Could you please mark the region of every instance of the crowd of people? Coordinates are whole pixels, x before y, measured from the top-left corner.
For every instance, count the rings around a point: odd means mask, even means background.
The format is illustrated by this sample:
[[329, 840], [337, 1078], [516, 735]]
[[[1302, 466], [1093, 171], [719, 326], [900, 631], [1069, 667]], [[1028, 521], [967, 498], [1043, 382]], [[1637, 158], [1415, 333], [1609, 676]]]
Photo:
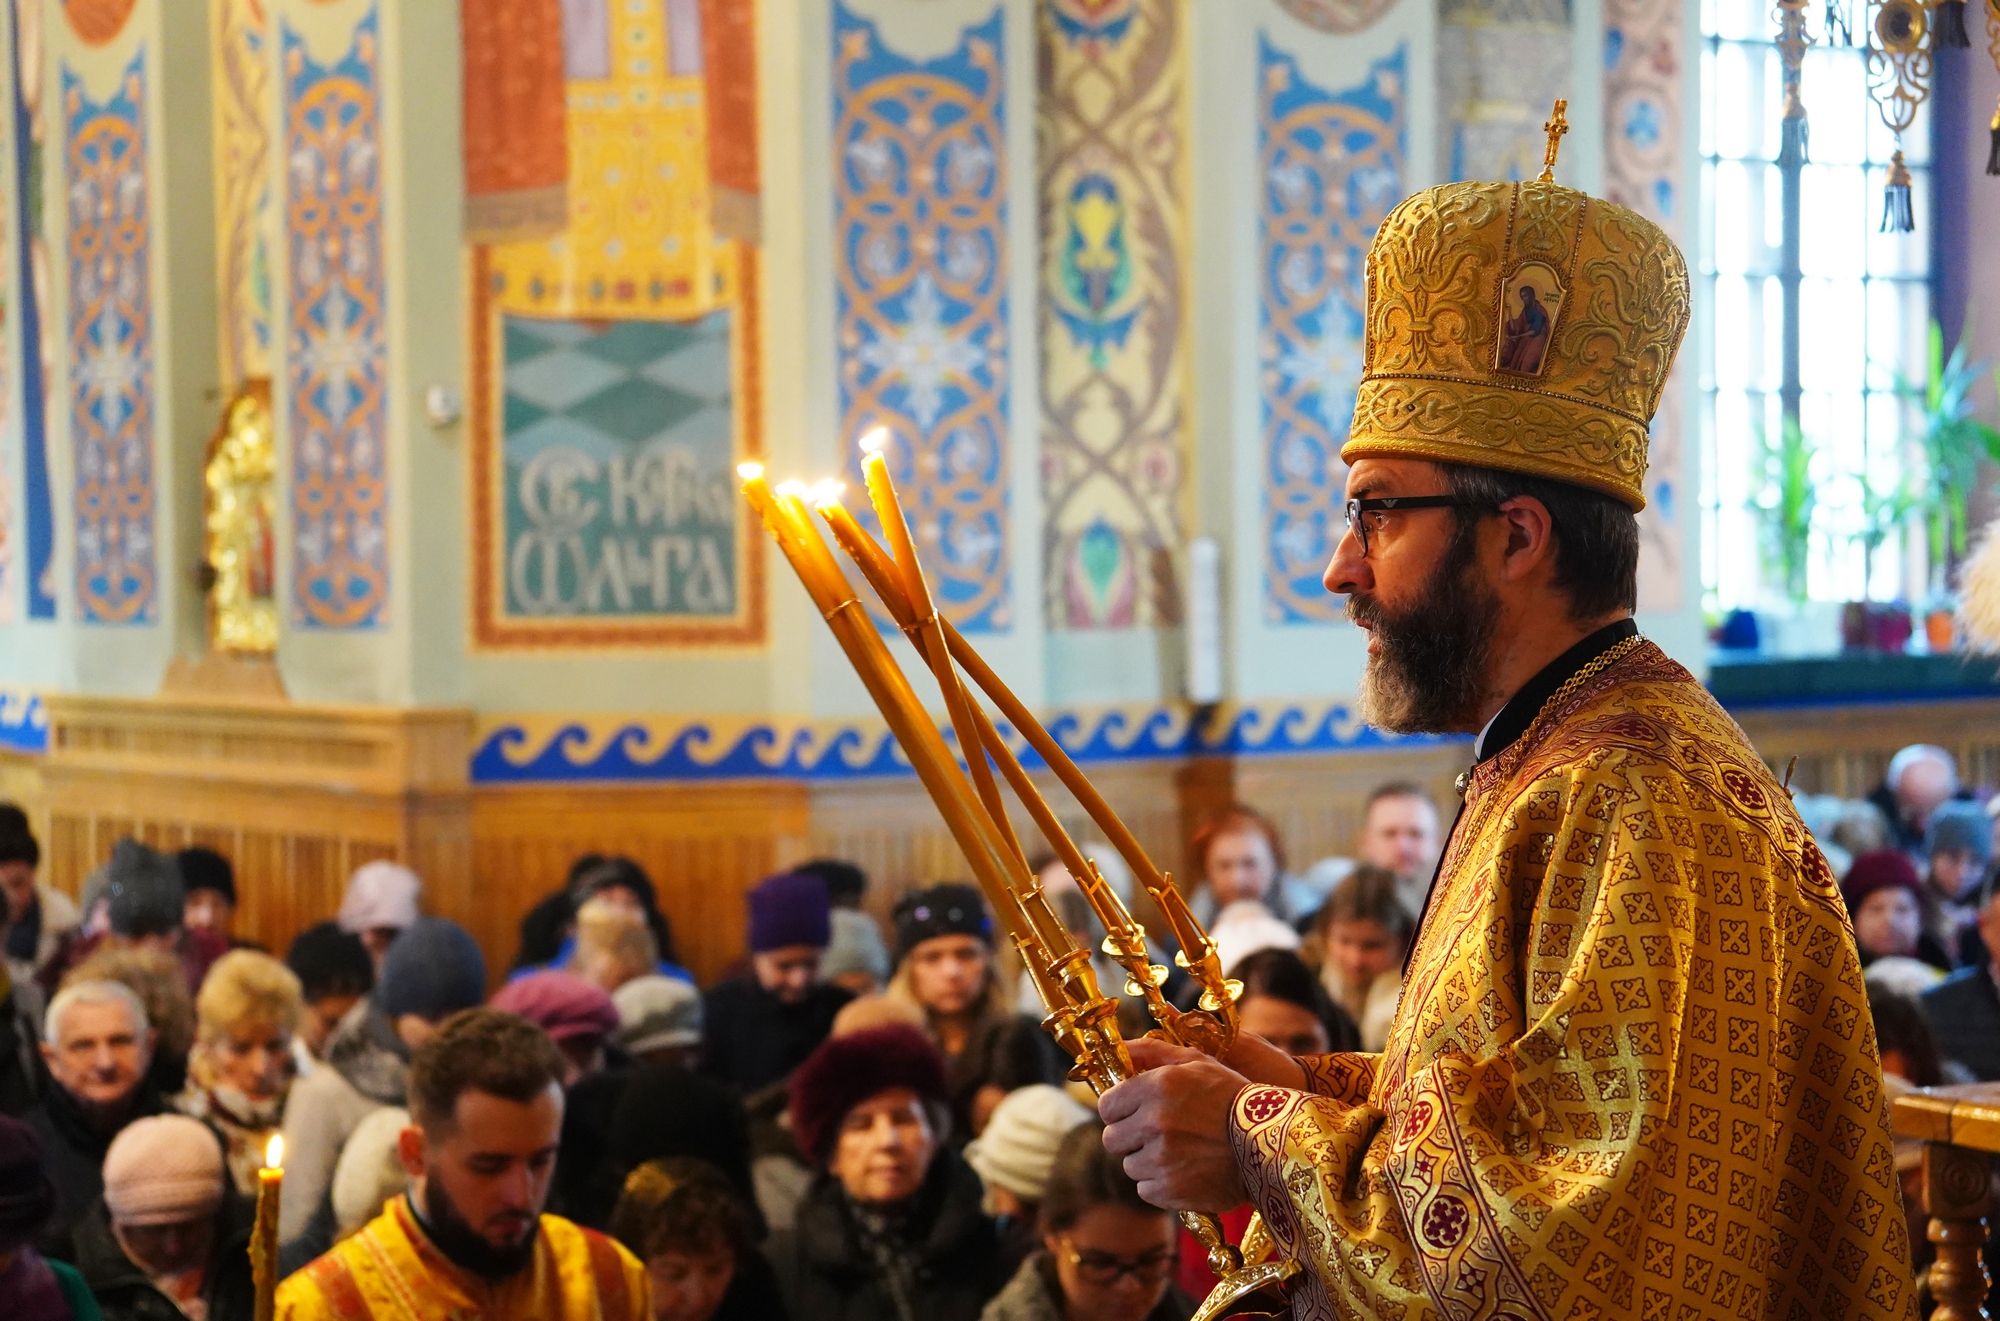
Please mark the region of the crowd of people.
[[[271, 1137], [284, 1137], [277, 1312], [286, 1319], [387, 1316], [398, 1298], [425, 1297], [427, 1315], [846, 1321], [1157, 1321], [1186, 1317], [1213, 1282], [1200, 1243], [1146, 1201], [1101, 1143], [1095, 1111], [1046, 1031], [1031, 978], [1004, 955], [980, 891], [949, 882], [904, 893], [885, 929], [863, 906], [869, 879], [853, 864], [821, 859], [765, 879], [747, 894], [747, 949], [727, 975], [704, 989], [677, 960], [671, 924], [645, 871], [626, 857], [586, 856], [520, 923], [520, 945], [502, 976], [464, 927], [424, 911], [421, 878], [391, 861], [356, 870], [336, 916], [297, 933], [281, 956], [238, 938], [231, 862], [206, 848], [166, 854], [124, 839], [75, 900], [40, 881], [40, 849], [23, 812], [0, 804], [0, 1295], [9, 1317], [228, 1320], [251, 1316], [250, 1211]], [[1194, 904], [1239, 982], [1242, 1027], [1299, 1056], [1383, 1048], [1441, 844], [1438, 808], [1421, 786], [1397, 782], [1370, 795], [1353, 855], [1292, 870], [1273, 822], [1243, 804], [1219, 812], [1193, 837]], [[1885, 1069], [1912, 1084], [2000, 1076], [2000, 1011], [1988, 949], [2000, 946], [1991, 820], [1938, 748], [1901, 753], [1876, 800], [1799, 802], [1846, 896], [1870, 988]], [[1102, 939], [1089, 905], [1059, 862], [1037, 860], [1040, 882], [1085, 949]], [[1113, 852], [1094, 850], [1106, 881], [1131, 902], [1132, 880]], [[1134, 1035], [1149, 1026], [1142, 1001], [1123, 998], [1120, 1019]], [[1200, 990], [1174, 967], [1164, 990], [1185, 1007]], [[1126, 976], [1100, 954], [1099, 983], [1116, 995]]]

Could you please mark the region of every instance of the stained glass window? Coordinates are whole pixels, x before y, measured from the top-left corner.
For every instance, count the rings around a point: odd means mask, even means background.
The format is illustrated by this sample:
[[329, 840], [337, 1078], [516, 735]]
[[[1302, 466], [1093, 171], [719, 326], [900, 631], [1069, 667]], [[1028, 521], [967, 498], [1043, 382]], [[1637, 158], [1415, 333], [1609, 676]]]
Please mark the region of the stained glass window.
[[[1868, 99], [1864, 50], [1823, 42], [1820, 5], [1811, 8], [1815, 44], [1805, 56], [1802, 87], [1811, 135], [1798, 193], [1798, 376], [1800, 434], [1811, 451], [1813, 510], [1802, 584], [1812, 600], [1896, 599], [1922, 565], [1908, 563], [1901, 530], [1891, 530], [1869, 556], [1862, 534], [1871, 507], [1879, 508], [1903, 478], [1903, 434], [1911, 406], [1896, 391], [1898, 380], [1922, 381], [1930, 306], [1928, 282], [1929, 130], [1925, 111], [1898, 144]], [[1755, 605], [1784, 594], [1786, 583], [1757, 504], [1774, 498], [1763, 475], [1765, 446], [1781, 446], [1786, 335], [1783, 177], [1779, 163], [1782, 64], [1772, 41], [1776, 28], [1768, 0], [1703, 0], [1702, 202], [1698, 280], [1703, 283], [1692, 349], [1701, 373], [1702, 558], [1707, 604], [1719, 610]], [[1879, 233], [1888, 160], [1900, 144], [1913, 177], [1917, 232]]]

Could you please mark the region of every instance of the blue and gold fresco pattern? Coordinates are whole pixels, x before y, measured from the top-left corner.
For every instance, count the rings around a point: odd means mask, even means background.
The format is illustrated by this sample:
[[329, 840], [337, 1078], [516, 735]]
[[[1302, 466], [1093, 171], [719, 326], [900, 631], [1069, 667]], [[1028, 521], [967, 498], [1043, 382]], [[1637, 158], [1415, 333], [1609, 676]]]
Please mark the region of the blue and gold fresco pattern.
[[1342, 599], [1325, 592], [1320, 579], [1342, 531], [1340, 504], [1345, 468], [1340, 459], [1362, 370], [1366, 253], [1381, 222], [1404, 194], [1406, 47], [1375, 63], [1360, 84], [1334, 93], [1317, 87], [1302, 75], [1295, 60], [1265, 36], [1260, 38], [1260, 399], [1264, 447], [1265, 617], [1276, 624], [1322, 624], [1342, 618]]
[[[915, 774], [885, 725], [875, 720], [845, 720], [545, 715], [497, 717], [481, 723], [472, 770], [474, 783], [703, 781], [752, 778], [827, 781]], [[1387, 735], [1363, 723], [1345, 702], [1308, 699], [1202, 709], [1184, 703], [1126, 705], [1059, 711], [1043, 718], [1052, 737], [1081, 765], [1201, 756], [1320, 753], [1432, 744], [1432, 737]], [[1031, 770], [1043, 764], [1026, 742], [1003, 723], [1001, 733]], [[948, 746], [954, 743], [949, 726], [940, 726]]]
[[157, 553], [155, 519], [150, 173], [147, 166], [146, 50], [141, 46], [108, 98], [92, 101], [78, 76], [65, 64], [62, 77], [67, 193], [68, 313], [71, 439], [75, 467], [75, 579], [80, 619], [94, 624], [151, 624], [157, 617]]
[[911, 61], [886, 48], [873, 24], [836, 2], [833, 143], [840, 435], [851, 477], [859, 481], [857, 439], [877, 426], [888, 430], [887, 456], [943, 613], [969, 634], [1011, 628], [1007, 392], [1009, 387], [1003, 14], [967, 29], [955, 51], [933, 61]]

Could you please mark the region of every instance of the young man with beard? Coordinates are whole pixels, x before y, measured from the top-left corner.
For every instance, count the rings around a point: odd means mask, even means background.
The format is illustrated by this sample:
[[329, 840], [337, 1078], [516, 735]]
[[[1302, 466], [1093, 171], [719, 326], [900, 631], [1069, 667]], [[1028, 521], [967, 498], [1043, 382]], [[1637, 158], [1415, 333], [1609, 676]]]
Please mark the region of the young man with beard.
[[408, 1088], [413, 1124], [402, 1132], [398, 1154], [413, 1186], [351, 1238], [280, 1285], [276, 1307], [279, 1321], [445, 1321], [470, 1315], [502, 1321], [644, 1321], [652, 1315], [646, 1268], [614, 1240], [542, 1212], [555, 1170], [563, 1107], [564, 1058], [543, 1030], [514, 1015], [477, 1008], [455, 1016], [413, 1054]]
[[[1349, 525], [1325, 577], [1370, 636], [1362, 705], [1386, 729], [1478, 735], [1385, 1050], [1295, 1060], [1245, 1034], [1222, 1061], [1149, 1040], [1130, 1043], [1142, 1073], [1102, 1098], [1107, 1144], [1155, 1205], [1220, 1211], [1248, 1200], [1262, 1210], [1282, 1255], [1301, 1264], [1294, 1315], [1491, 1318], [1912, 1317], [1914, 1292], [1881, 1081], [1857, 959], [1834, 878], [1781, 788], [1738, 728], [1688, 672], [1635, 632], [1633, 611], [1647, 431], [1689, 316], [1683, 258], [1659, 228], [1625, 209], [1539, 181], [1449, 184], [1408, 198], [1383, 223], [1369, 255], [1366, 368], [1346, 446]], [[1503, 369], [1500, 291], [1530, 262], [1567, 281], [1534, 376]]]

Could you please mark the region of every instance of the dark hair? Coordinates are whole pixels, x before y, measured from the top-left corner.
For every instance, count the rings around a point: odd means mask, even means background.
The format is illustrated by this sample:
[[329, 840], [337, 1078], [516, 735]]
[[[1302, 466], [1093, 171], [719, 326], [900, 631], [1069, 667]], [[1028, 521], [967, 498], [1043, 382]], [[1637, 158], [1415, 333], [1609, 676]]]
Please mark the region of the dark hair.
[[1325, 1030], [1330, 1051], [1359, 1049], [1359, 1028], [1344, 1010], [1337, 1006], [1297, 952], [1270, 946], [1242, 957], [1228, 972], [1228, 978], [1242, 982], [1242, 1001], [1254, 996], [1267, 996], [1313, 1013]]
[[41, 853], [26, 813], [16, 804], [0, 802], [0, 864], [21, 862], [33, 867], [40, 865]]
[[1275, 872], [1281, 877], [1286, 871], [1286, 857], [1281, 837], [1274, 823], [1258, 810], [1241, 803], [1232, 803], [1209, 817], [1195, 833], [1189, 845], [1191, 863], [1197, 879], [1205, 878], [1207, 855], [1217, 839], [1233, 834], [1256, 833], [1264, 838], [1272, 854]]
[[1379, 785], [1368, 794], [1364, 802], [1364, 818], [1379, 801], [1396, 798], [1418, 798], [1435, 808], [1435, 802], [1428, 790], [1414, 781], [1398, 780]]
[[1918, 1087], [1938, 1086], [1945, 1082], [1939, 1053], [1932, 1031], [1919, 1005], [1913, 999], [1872, 986], [1868, 986], [1868, 999], [1876, 1035], [1878, 1056], [1894, 1051], [1901, 1055], [1909, 1071], [1906, 1081]]
[[1550, 517], [1556, 553], [1554, 586], [1569, 595], [1571, 620], [1584, 621], [1636, 608], [1639, 537], [1635, 511], [1616, 498], [1575, 484], [1490, 468], [1452, 463], [1439, 463], [1450, 493], [1477, 502], [1474, 507], [1453, 510], [1463, 530], [1511, 500], [1527, 496], [1542, 504]]
[[834, 859], [815, 859], [790, 868], [794, 872], [816, 876], [825, 883], [830, 903], [836, 907], [851, 907], [859, 904], [868, 887], [868, 878], [864, 870], [853, 863]]
[[1090, 1208], [1106, 1204], [1163, 1217], [1171, 1214], [1145, 1201], [1120, 1161], [1105, 1149], [1102, 1136], [1105, 1125], [1093, 1118], [1072, 1128], [1059, 1143], [1038, 1209], [1038, 1225], [1043, 1233], [1058, 1233], [1070, 1229]]
[[332, 995], [366, 995], [374, 986], [374, 964], [359, 935], [342, 930], [335, 921], [325, 921], [308, 928], [294, 937], [286, 956], [286, 964], [300, 980], [304, 999], [308, 1004]]
[[677, 1157], [645, 1162], [630, 1173], [608, 1223], [609, 1232], [643, 1262], [674, 1250], [697, 1255], [723, 1246], [740, 1263], [751, 1249], [750, 1219], [738, 1196], [722, 1173], [700, 1159]]
[[412, 1053], [407, 1090], [410, 1108], [421, 1128], [450, 1128], [458, 1098], [467, 1091], [480, 1091], [525, 1105], [553, 1084], [561, 1085], [565, 1062], [546, 1031], [516, 1015], [489, 1008], [463, 1010], [447, 1019], [432, 1038]]
[[1315, 918], [1315, 928], [1323, 934], [1336, 921], [1364, 921], [1378, 923], [1406, 945], [1415, 933], [1416, 919], [1400, 901], [1395, 875], [1386, 869], [1362, 863], [1338, 883]]

